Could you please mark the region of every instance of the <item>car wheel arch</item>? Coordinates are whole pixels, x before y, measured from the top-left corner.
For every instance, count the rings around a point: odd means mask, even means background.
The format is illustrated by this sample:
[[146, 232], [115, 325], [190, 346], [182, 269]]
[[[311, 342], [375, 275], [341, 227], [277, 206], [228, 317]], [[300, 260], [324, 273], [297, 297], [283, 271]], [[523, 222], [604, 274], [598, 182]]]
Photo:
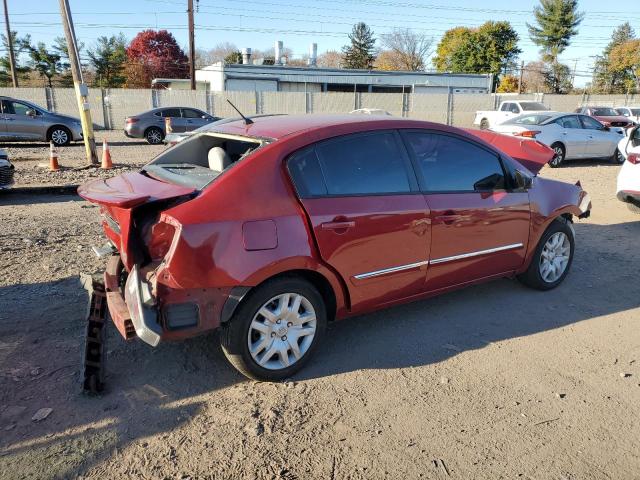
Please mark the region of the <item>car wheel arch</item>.
[[346, 300], [341, 283], [335, 284], [336, 279], [332, 282], [325, 274], [315, 270], [302, 268], [297, 269], [286, 270], [269, 276], [266, 276], [253, 286], [245, 287], [236, 287], [232, 290], [231, 294], [223, 307], [221, 318], [221, 324], [228, 322], [239, 305], [255, 290], [266, 282], [282, 278], [299, 278], [313, 285], [319, 292], [325, 303], [328, 321], [332, 321], [337, 318], [339, 309], [346, 307]]

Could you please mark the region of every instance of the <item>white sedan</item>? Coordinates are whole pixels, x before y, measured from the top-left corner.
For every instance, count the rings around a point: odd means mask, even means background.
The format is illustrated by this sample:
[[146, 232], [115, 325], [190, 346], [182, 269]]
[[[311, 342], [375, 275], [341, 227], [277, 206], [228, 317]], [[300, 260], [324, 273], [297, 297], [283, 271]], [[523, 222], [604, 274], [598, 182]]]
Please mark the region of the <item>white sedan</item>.
[[617, 185], [617, 198], [627, 204], [630, 210], [636, 213], [640, 213], [640, 125], [630, 129], [624, 140], [620, 142], [619, 148], [626, 160], [623, 164], [618, 176]]
[[600, 158], [605, 158], [616, 164], [624, 163], [624, 158], [618, 148], [618, 144], [624, 135], [623, 129], [610, 129], [595, 119], [585, 115], [570, 113], [547, 112], [522, 115], [512, 119], [500, 125], [493, 126], [492, 130], [499, 133], [528, 138], [532, 138], [552, 148], [556, 154], [548, 164], [552, 167], [558, 167], [566, 160]]

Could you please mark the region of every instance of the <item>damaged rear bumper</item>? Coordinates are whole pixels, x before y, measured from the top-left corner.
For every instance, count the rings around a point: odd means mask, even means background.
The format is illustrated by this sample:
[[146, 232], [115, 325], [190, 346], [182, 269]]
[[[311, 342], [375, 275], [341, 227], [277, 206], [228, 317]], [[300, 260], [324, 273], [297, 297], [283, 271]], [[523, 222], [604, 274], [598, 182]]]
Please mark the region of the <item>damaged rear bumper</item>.
[[106, 271], [104, 276], [108, 309], [115, 326], [124, 338], [131, 339], [137, 336], [142, 340], [152, 346], [157, 346], [161, 340], [162, 329], [158, 321], [157, 309], [153, 305], [149, 305], [151, 298], [148, 286], [142, 282], [138, 268], [136, 265], [129, 274], [125, 285], [123, 295], [120, 288], [120, 276], [122, 272], [122, 266], [119, 256], [115, 255], [109, 258]]

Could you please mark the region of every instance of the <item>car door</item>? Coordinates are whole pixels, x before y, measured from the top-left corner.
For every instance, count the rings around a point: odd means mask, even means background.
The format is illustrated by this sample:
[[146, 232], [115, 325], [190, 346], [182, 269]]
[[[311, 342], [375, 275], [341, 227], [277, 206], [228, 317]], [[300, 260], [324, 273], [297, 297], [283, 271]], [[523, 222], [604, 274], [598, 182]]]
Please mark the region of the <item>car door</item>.
[[515, 106], [517, 108], [516, 104], [510, 103], [503, 103], [501, 109], [500, 108], [500, 113], [497, 118], [497, 123], [499, 124], [513, 117], [514, 116], [512, 112]]
[[3, 139], [9, 139], [8, 135], [7, 126], [7, 122], [5, 118], [5, 102], [8, 100], [1, 99], [0, 102], [0, 138]]
[[288, 161], [288, 168], [299, 197], [308, 217], [322, 259], [340, 274], [348, 289], [352, 311], [356, 313], [424, 292], [426, 267], [428, 263], [430, 237], [429, 214], [423, 195], [418, 191], [417, 182], [408, 157], [397, 132], [391, 131], [377, 131], [369, 133], [352, 134], [321, 142], [294, 155]]
[[431, 232], [430, 262], [427, 272], [427, 290], [433, 291], [496, 275], [514, 271], [522, 266], [527, 248], [530, 222], [530, 213], [528, 193], [511, 189], [513, 182], [509, 170], [505, 170], [501, 159], [496, 153], [475, 141], [452, 134], [435, 131], [411, 130], [402, 133], [415, 166], [420, 187], [430, 210]]
[[564, 144], [566, 151], [565, 159], [572, 159], [583, 158], [586, 154], [586, 146], [588, 142], [588, 138], [590, 134], [588, 130], [585, 130], [577, 115], [566, 115], [555, 120], [554, 126], [557, 126], [559, 135], [553, 140], [562, 142]]
[[201, 111], [195, 109], [187, 108], [182, 108], [182, 117], [185, 123], [185, 131], [191, 131], [201, 127], [211, 122], [213, 118]]
[[173, 133], [181, 133], [186, 131], [186, 124], [185, 119], [182, 118], [181, 108], [167, 108], [162, 111], [162, 116], [166, 123], [166, 118], [171, 118], [171, 128]]
[[617, 133], [606, 130], [605, 126], [595, 119], [585, 115], [579, 115], [580, 120], [587, 133], [587, 141], [585, 145], [585, 156], [588, 158], [610, 157], [615, 151], [617, 144], [621, 138]]
[[44, 138], [47, 126], [43, 120], [42, 115], [29, 105], [18, 101], [10, 100], [3, 100], [3, 116], [6, 123], [7, 137], [14, 139], [32, 140]]

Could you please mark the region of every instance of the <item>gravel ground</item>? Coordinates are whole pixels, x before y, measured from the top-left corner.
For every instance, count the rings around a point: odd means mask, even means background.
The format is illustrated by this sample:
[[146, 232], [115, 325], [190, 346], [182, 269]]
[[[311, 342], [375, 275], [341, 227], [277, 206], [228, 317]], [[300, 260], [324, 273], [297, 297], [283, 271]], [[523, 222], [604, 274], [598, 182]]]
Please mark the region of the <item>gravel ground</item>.
[[[290, 381], [277, 384], [248, 382], [227, 365], [214, 334], [178, 344], [161, 344], [156, 350], [139, 342], [125, 343], [111, 327], [108, 354], [108, 391], [97, 398], [79, 394], [79, 360], [81, 356], [86, 297], [77, 280], [78, 273], [99, 271], [103, 266], [88, 249], [101, 241], [96, 208], [72, 196], [0, 196], [0, 216], [4, 221], [0, 257], [0, 478], [181, 479], [421, 479], [632, 479], [640, 473], [640, 352], [638, 260], [639, 220], [614, 198], [617, 167], [586, 162], [556, 170], [544, 169], [541, 175], [573, 182], [579, 179], [594, 199], [593, 217], [576, 224], [577, 251], [571, 274], [558, 289], [545, 293], [529, 290], [512, 280], [502, 280], [334, 324], [310, 366]], [[31, 418], [43, 407], [52, 411], [38, 422]], [[152, 147], [133, 147], [146, 157]]]
[[62, 185], [83, 183], [90, 179], [100, 177], [105, 178], [122, 173], [130, 169], [142, 166], [165, 149], [165, 145], [149, 145], [145, 140], [128, 138], [120, 131], [96, 131], [97, 153], [99, 161], [102, 157], [102, 142], [104, 138], [108, 143], [114, 168], [110, 170], [102, 170], [101, 168], [77, 169], [86, 165], [86, 155], [83, 143], [75, 143], [58, 149], [60, 170], [56, 172], [49, 171], [49, 145], [45, 143], [9, 143], [3, 144], [16, 168], [15, 177], [16, 186]]

